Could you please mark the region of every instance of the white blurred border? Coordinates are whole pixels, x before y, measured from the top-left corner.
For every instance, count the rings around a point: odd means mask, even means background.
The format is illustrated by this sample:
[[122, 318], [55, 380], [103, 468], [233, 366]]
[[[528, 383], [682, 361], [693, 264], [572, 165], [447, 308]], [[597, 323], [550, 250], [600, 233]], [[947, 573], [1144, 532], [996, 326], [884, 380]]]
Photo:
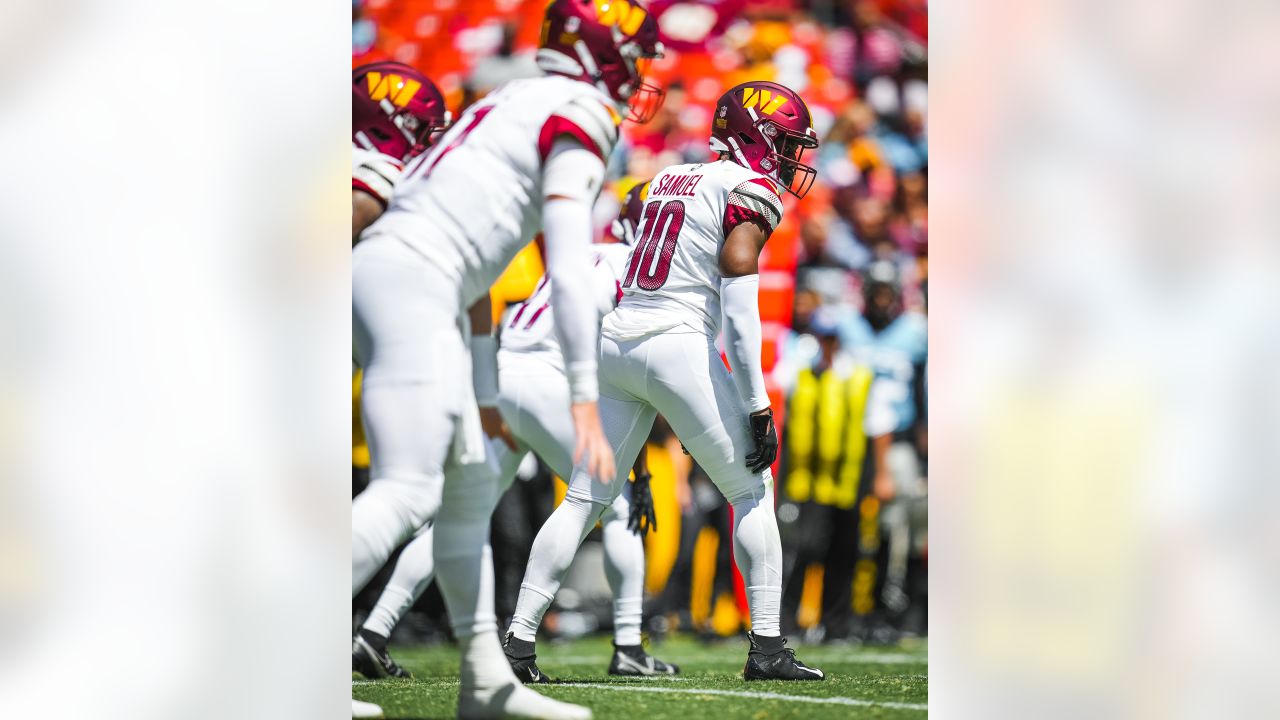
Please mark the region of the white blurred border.
[[0, 182], [0, 367], [5, 399], [1, 441], [8, 467], [0, 493], [0, 717], [137, 718], [343, 717], [349, 692], [349, 376], [348, 99], [349, 8], [287, 0], [183, 4], [17, 0], [0, 9], [0, 56], [9, 62], [0, 87], [0, 153], [7, 167]]
[[1280, 597], [1276, 503], [1280, 490], [1276, 370], [1279, 358], [1277, 205], [1280, 56], [1273, 38], [1280, 6], [1263, 2], [961, 2], [931, 2], [931, 332], [931, 715], [978, 718], [1222, 718], [1280, 716], [1280, 704], [1269, 681]]

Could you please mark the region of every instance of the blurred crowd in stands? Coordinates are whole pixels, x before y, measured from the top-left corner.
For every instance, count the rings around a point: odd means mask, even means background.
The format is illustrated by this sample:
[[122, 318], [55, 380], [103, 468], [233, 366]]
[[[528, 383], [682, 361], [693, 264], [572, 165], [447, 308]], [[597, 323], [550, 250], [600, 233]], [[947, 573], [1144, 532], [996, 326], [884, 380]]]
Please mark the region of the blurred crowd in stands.
[[[784, 551], [784, 632], [812, 640], [884, 643], [927, 633], [927, 364], [928, 204], [927, 0], [655, 0], [647, 5], [658, 19], [669, 52], [650, 69], [650, 78], [668, 91], [661, 112], [646, 126], [624, 125], [624, 138], [610, 162], [610, 186], [601, 196], [596, 219], [603, 234], [625, 190], [668, 165], [712, 159], [707, 144], [713, 104], [725, 89], [749, 79], [775, 80], [797, 90], [809, 104], [821, 145], [804, 159], [819, 171], [813, 190], [801, 200], [788, 196], [784, 221], [771, 238], [762, 258], [760, 301], [764, 330], [764, 364], [784, 440], [775, 474]], [[353, 64], [390, 57], [416, 66], [438, 83], [456, 117], [465, 106], [508, 79], [538, 74], [533, 58], [545, 2], [538, 0], [355, 0], [353, 7]], [[726, 538], [730, 511], [720, 494], [659, 421], [649, 447], [660, 526], [649, 538], [649, 628], [654, 635], [677, 630], [728, 636], [745, 626], [745, 606]], [[499, 613], [510, 613], [533, 535], [553, 506], [556, 482], [532, 458], [494, 517]], [[546, 626], [549, 632], [574, 636], [610, 621], [598, 550], [587, 542]], [[497, 306], [524, 299], [543, 268], [532, 245], [494, 289]], [[402, 630], [429, 634], [440, 603], [429, 594]]]

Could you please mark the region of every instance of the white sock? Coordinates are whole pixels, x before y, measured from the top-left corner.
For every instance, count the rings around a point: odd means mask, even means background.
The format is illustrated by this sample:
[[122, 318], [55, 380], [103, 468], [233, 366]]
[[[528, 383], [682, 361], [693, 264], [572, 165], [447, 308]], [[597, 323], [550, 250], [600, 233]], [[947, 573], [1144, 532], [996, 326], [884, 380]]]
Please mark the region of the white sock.
[[392, 576], [362, 628], [389, 638], [391, 633], [400, 620], [422, 594], [430, 583], [434, 573], [433, 529], [427, 526], [404, 549], [397, 560]]
[[638, 645], [641, 641], [645, 564], [644, 546], [642, 538], [627, 529], [627, 520], [611, 513], [611, 517], [603, 525], [604, 560], [606, 576], [613, 594], [614, 622], [615, 626], [614, 641], [616, 645]]
[[529, 641], [535, 640], [537, 629], [580, 545], [606, 507], [568, 495], [551, 515], [538, 533], [533, 544], [510, 629], [517, 638]]
[[735, 561], [743, 577], [750, 610], [752, 633], [764, 637], [780, 636], [780, 612], [782, 549], [774, 510], [772, 477], [766, 469], [763, 497], [750, 496], [733, 500], [734, 521], [733, 536]]
[[352, 505], [352, 595], [357, 594], [383, 565], [397, 546], [434, 517], [440, 505], [443, 476], [414, 476], [380, 477], [373, 480], [365, 491], [354, 499]]
[[495, 628], [467, 637], [458, 637], [461, 654], [461, 684], [464, 690], [482, 692], [500, 688], [517, 681], [504, 654]]

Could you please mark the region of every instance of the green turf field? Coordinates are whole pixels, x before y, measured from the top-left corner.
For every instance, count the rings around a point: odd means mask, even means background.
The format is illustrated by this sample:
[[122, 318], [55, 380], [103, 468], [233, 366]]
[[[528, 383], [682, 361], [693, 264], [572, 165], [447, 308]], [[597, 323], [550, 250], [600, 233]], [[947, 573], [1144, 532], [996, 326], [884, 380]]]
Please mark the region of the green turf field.
[[[691, 638], [678, 637], [648, 648], [654, 655], [681, 666], [682, 674], [669, 680], [611, 678], [606, 672], [611, 653], [609, 638], [599, 637], [558, 644], [539, 642], [539, 667], [559, 683], [535, 687], [551, 697], [591, 707], [597, 718], [641, 718], [645, 720], [691, 720], [695, 718], [770, 720], [777, 718], [836, 718], [919, 719], [927, 716], [927, 647], [920, 642], [895, 648], [860, 648], [829, 646], [798, 646], [797, 657], [826, 671], [825, 682], [745, 682], [740, 678], [748, 644], [745, 639], [707, 645]], [[457, 653], [453, 647], [412, 648], [392, 646], [391, 655], [416, 677], [410, 680], [367, 681], [353, 675], [353, 697], [381, 704], [388, 718], [443, 718], [455, 716], [457, 684]]]

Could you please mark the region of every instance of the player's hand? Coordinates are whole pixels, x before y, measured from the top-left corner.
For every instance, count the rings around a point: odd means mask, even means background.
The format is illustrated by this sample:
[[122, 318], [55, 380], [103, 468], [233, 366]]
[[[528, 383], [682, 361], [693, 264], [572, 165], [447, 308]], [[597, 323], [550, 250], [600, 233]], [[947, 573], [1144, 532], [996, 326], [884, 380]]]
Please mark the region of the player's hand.
[[613, 482], [616, 475], [614, 454], [603, 431], [599, 418], [597, 402], [580, 402], [572, 404], [571, 410], [575, 431], [575, 449], [573, 457], [575, 465], [584, 464], [589, 474], [601, 483], [608, 484]]
[[749, 415], [753, 443], [755, 448], [753, 452], [747, 455], [746, 464], [753, 473], [760, 472], [772, 465], [777, 456], [778, 440], [771, 407]]
[[512, 450], [516, 450], [516, 444], [513, 436], [497, 408], [493, 407], [479, 407], [482, 429], [489, 438], [499, 438]]
[[651, 475], [647, 472], [637, 472], [632, 485], [631, 508], [628, 527], [633, 533], [642, 537], [650, 531], [657, 532], [657, 527], [656, 513], [653, 502], [650, 487]]

